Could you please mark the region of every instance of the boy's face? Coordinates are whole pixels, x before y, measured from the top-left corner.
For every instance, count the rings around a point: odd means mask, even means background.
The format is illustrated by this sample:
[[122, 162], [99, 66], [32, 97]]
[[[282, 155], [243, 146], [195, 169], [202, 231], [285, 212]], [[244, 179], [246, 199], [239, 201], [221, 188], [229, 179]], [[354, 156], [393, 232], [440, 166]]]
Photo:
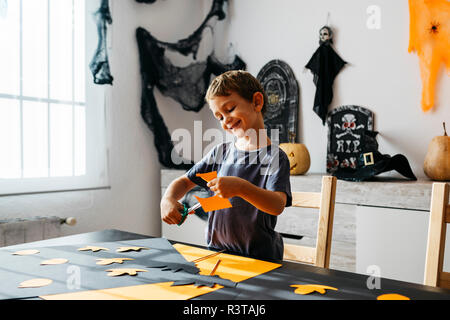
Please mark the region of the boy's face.
[[256, 92], [253, 97], [253, 101], [249, 102], [238, 94], [233, 92], [228, 96], [217, 96], [210, 100], [209, 103], [210, 108], [214, 116], [220, 123], [223, 129], [228, 132], [239, 138], [245, 136], [248, 129], [259, 129], [259, 121], [258, 117], [264, 103], [264, 99], [262, 93]]

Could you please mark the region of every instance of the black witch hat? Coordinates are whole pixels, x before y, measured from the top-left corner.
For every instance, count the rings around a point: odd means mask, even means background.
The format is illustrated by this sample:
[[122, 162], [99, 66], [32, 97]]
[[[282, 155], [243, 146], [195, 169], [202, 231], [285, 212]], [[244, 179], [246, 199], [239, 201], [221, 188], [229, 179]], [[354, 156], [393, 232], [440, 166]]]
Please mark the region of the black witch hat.
[[376, 140], [377, 131], [373, 131], [365, 130], [361, 140], [361, 152], [358, 157], [356, 169], [350, 168], [340, 168], [333, 173], [338, 179], [350, 181], [363, 181], [368, 180], [381, 173], [394, 170], [410, 180], [418, 180], [414, 174], [406, 157], [401, 154], [397, 154], [391, 157], [390, 155], [382, 154], [378, 151], [378, 144]]

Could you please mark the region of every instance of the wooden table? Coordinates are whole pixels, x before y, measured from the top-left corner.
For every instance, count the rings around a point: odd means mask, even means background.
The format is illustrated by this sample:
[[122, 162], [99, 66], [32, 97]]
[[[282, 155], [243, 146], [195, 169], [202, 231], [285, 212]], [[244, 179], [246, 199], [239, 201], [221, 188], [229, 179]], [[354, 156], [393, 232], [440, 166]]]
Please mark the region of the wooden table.
[[[232, 299], [243, 300], [313, 300], [317, 299], [346, 300], [376, 300], [378, 296], [389, 293], [399, 294], [408, 297], [413, 300], [450, 300], [450, 290], [394, 280], [379, 278], [379, 288], [369, 289], [378, 283], [369, 275], [359, 274], [320, 268], [303, 264], [288, 262], [283, 262], [282, 267], [256, 277], [241, 282], [234, 288], [223, 288], [194, 299], [197, 300], [228, 300]], [[148, 236], [117, 230], [104, 230], [99, 231], [51, 239], [7, 247], [13, 249], [67, 245], [130, 240], [149, 238]], [[338, 291], [328, 290], [324, 295], [317, 293], [306, 295], [293, 294], [294, 288], [289, 286], [293, 284], [319, 284], [338, 288]]]

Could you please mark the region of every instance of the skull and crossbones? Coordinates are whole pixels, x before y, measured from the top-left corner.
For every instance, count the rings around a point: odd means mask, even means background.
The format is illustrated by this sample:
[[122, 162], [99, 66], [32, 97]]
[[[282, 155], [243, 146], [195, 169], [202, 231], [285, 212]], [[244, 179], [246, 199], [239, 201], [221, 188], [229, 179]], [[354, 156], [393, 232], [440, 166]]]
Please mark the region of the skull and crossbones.
[[336, 134], [336, 138], [340, 138], [343, 136], [347, 135], [347, 134], [352, 136], [357, 139], [361, 139], [359, 134], [355, 134], [354, 131], [355, 130], [361, 129], [365, 127], [363, 124], [361, 124], [357, 126], [356, 124], [356, 120], [357, 120], [354, 114], [344, 114], [342, 118], [341, 119], [342, 123], [341, 125], [337, 124], [333, 125], [337, 128], [338, 128], [343, 131], [342, 133], [338, 134]]

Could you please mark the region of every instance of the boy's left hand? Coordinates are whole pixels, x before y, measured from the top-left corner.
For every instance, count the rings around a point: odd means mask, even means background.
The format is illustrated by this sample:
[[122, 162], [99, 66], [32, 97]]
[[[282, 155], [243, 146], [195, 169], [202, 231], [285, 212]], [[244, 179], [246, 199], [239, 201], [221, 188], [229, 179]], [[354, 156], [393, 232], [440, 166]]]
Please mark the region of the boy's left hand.
[[247, 181], [238, 177], [227, 176], [225, 177], [219, 177], [214, 179], [210, 181], [207, 185], [210, 189], [212, 191], [217, 195], [223, 198], [230, 198], [240, 196], [242, 191], [243, 187]]

